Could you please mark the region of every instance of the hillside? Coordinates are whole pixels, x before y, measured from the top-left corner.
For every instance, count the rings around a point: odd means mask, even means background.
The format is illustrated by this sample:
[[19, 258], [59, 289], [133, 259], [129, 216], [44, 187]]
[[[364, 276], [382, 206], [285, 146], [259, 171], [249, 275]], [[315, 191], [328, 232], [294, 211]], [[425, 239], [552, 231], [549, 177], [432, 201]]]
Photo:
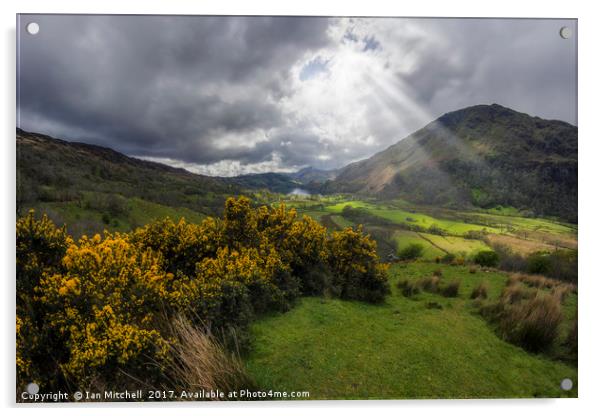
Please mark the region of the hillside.
[[241, 192], [239, 186], [223, 179], [193, 174], [188, 171], [130, 157], [108, 148], [88, 144], [64, 141], [40, 134], [26, 132], [17, 128], [17, 211], [20, 216], [31, 207], [46, 212], [58, 222], [72, 225], [71, 231], [77, 235], [81, 231], [94, 232], [105, 228], [127, 230], [155, 217], [168, 216], [184, 216], [192, 220], [220, 212], [227, 195]]
[[328, 192], [350, 192], [387, 198], [402, 197], [417, 203], [454, 207], [479, 207], [510, 206], [539, 215], [557, 216], [573, 222], [577, 221], [577, 127], [561, 121], [544, 120], [494, 104], [479, 105], [448, 113], [385, 150], [367, 159], [349, 165], [342, 169], [335, 180], [326, 183], [324, 190]]
[[[506, 284], [507, 277], [503, 272], [478, 270], [474, 275], [465, 266], [449, 266], [432, 263], [394, 264], [389, 271], [392, 292], [382, 304], [377, 305], [320, 298], [303, 298], [298, 306], [285, 313], [261, 318], [252, 325], [252, 351], [246, 362], [249, 371], [262, 389], [309, 391], [311, 399], [425, 399], [460, 398], [577, 397], [577, 385], [570, 393], [559, 389], [559, 381], [567, 377], [577, 381], [577, 369], [570, 360], [558, 359], [567, 353], [561, 341], [545, 354], [532, 354], [517, 346], [503, 341], [478, 313], [478, 303], [470, 299], [472, 290], [484, 281], [491, 299], [498, 299]], [[443, 282], [456, 280], [461, 283], [458, 296], [448, 297], [425, 291], [406, 297], [397, 285], [402, 280], [418, 281], [436, 271], [441, 271]], [[577, 294], [567, 296], [562, 306], [564, 319], [560, 332], [564, 338], [576, 318]]]
[[335, 179], [338, 172], [337, 170], [324, 170], [318, 169], [311, 167], [306, 167], [296, 172], [289, 174], [292, 179], [303, 184], [308, 184], [315, 183], [317, 184], [325, 182], [325, 181]]

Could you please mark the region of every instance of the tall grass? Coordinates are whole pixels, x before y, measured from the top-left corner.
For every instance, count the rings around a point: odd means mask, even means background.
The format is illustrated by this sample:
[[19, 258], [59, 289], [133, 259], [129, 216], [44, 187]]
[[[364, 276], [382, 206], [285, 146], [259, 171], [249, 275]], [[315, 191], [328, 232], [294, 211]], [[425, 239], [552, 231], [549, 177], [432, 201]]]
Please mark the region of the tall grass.
[[560, 325], [563, 319], [561, 303], [558, 297], [533, 289], [523, 288], [517, 285], [511, 285], [505, 289], [498, 301], [481, 307], [481, 312], [484, 316], [497, 325], [500, 335], [509, 342], [519, 345], [532, 352], [541, 352], [550, 349], [557, 339], [559, 334]]
[[487, 284], [483, 281], [481, 281], [479, 285], [475, 287], [471, 293], [470, 298], [473, 299], [487, 299], [488, 295], [488, 288]]
[[256, 389], [255, 383], [248, 375], [238, 353], [228, 351], [222, 343], [206, 329], [193, 326], [189, 321], [181, 317], [177, 317], [172, 323], [172, 331], [177, 341], [172, 346], [173, 359], [168, 370], [175, 386], [187, 391], [193, 390], [214, 391], [219, 390], [226, 393], [246, 389], [252, 390]]
[[439, 290], [439, 286], [441, 279], [438, 275], [432, 275], [434, 276], [425, 277], [419, 280], [418, 284], [420, 288], [424, 291], [432, 293], [437, 293]]
[[442, 287], [440, 290], [441, 295], [445, 296], [446, 297], [457, 297], [459, 293], [460, 282], [459, 280], [455, 280]]

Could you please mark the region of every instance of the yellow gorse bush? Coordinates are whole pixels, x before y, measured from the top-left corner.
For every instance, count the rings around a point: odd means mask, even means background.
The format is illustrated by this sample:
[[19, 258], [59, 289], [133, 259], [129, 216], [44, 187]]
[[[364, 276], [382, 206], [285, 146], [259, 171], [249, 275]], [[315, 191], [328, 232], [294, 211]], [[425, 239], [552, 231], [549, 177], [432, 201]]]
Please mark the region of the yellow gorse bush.
[[47, 218], [36, 219], [33, 212], [17, 221], [17, 279], [19, 291], [17, 310], [17, 360], [19, 381], [39, 380], [42, 384], [53, 387], [86, 386], [99, 380], [113, 387], [126, 386], [134, 380], [161, 383], [166, 381], [164, 369], [171, 360], [170, 348], [176, 340], [169, 330], [171, 318], [183, 314], [196, 323], [223, 334], [235, 332], [243, 336], [254, 314], [290, 308], [298, 296], [329, 291], [345, 298], [376, 302], [382, 300], [388, 289], [384, 267], [378, 263], [375, 243], [360, 230], [349, 229], [329, 235], [325, 228], [309, 217], [298, 218], [296, 211], [283, 206], [253, 208], [249, 198], [227, 199], [223, 219], [207, 218], [199, 224], [164, 219], [155, 221], [130, 233], [106, 233], [73, 241], [63, 228], [58, 228]]

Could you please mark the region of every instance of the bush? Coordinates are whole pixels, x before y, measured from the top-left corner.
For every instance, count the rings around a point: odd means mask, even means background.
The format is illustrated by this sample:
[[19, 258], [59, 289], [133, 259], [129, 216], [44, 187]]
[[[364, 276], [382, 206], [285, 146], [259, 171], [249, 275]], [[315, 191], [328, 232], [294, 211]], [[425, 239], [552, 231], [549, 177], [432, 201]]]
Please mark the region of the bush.
[[544, 252], [537, 252], [530, 254], [527, 258], [527, 272], [534, 274], [547, 274], [551, 271], [552, 263], [549, 254]]
[[206, 218], [200, 225], [167, 219], [155, 221], [130, 233], [109, 233], [81, 238], [77, 243], [62, 229], [57, 228], [46, 216], [36, 221], [33, 212], [17, 221], [17, 373], [20, 386], [28, 380], [38, 380], [44, 389], [80, 389], [94, 384], [126, 389], [134, 377], [155, 386], [171, 384], [164, 370], [180, 358], [170, 327], [174, 317], [183, 316], [193, 324], [210, 331], [222, 345], [237, 349], [246, 339], [250, 322], [257, 313], [287, 310], [301, 294], [319, 294], [324, 292], [347, 299], [381, 302], [389, 291], [385, 265], [379, 263], [374, 241], [359, 228], [327, 234], [326, 229], [309, 217], [298, 219], [295, 210], [288, 210], [283, 206], [253, 208], [247, 198], [230, 199], [226, 203], [223, 219]]
[[477, 253], [474, 258], [474, 262], [479, 265], [485, 267], [496, 267], [499, 262], [499, 258], [498, 254], [494, 251], [488, 250], [484, 250]]
[[399, 251], [398, 256], [401, 260], [415, 260], [423, 256], [424, 249], [423, 245], [416, 243], [411, 243]]
[[389, 289], [385, 265], [378, 262], [375, 242], [363, 233], [360, 225], [357, 231], [349, 228], [339, 232], [333, 232], [331, 238], [328, 242], [329, 252], [329, 262], [333, 278], [333, 285], [339, 290], [342, 298], [360, 300], [371, 302], [382, 302]]
[[40, 220], [36, 220], [33, 209], [24, 217], [19, 219], [16, 224], [16, 284], [17, 298], [21, 300], [20, 304], [33, 298], [33, 290], [39, 283], [40, 277], [45, 273], [55, 273], [61, 269], [61, 261], [67, 250], [73, 241], [68, 235], [65, 227], [59, 228], [44, 214]]
[[518, 253], [513, 252], [511, 248], [507, 246], [499, 244], [494, 244], [493, 248], [500, 258], [499, 269], [515, 272], [525, 272], [535, 274], [542, 274], [555, 279], [576, 283], [578, 275], [578, 254], [576, 250], [568, 250], [560, 249], [550, 252], [535, 252], [525, 257]]
[[527, 267], [527, 263], [525, 258], [521, 255], [519, 253], [515, 253], [510, 247], [502, 244], [493, 244], [492, 246], [495, 252], [497, 253], [500, 260], [499, 263], [499, 268], [503, 270], [514, 272], [526, 271]]
[[460, 282], [459, 280], [455, 280], [442, 287], [440, 291], [441, 294], [446, 297], [457, 297], [459, 293]]

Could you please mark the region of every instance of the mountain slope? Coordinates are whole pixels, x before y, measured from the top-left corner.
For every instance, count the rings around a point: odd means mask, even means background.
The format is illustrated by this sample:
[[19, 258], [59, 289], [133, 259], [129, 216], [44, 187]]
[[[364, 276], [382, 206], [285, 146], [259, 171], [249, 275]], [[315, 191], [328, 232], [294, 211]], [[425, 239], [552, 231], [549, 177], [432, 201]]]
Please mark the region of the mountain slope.
[[318, 169], [311, 167], [306, 167], [296, 172], [289, 174], [292, 179], [302, 184], [318, 183], [322, 183], [328, 180], [335, 179], [338, 172], [337, 170], [324, 170]]
[[73, 202], [84, 205], [87, 194], [104, 195], [117, 195], [124, 198], [137, 198], [165, 206], [176, 207], [184, 207], [209, 214], [222, 206], [225, 195], [238, 191], [238, 186], [222, 179], [193, 174], [183, 169], [179, 169], [156, 163], [132, 158], [108, 148], [87, 144], [64, 141], [40, 134], [32, 133], [17, 129], [17, 210], [24, 206], [34, 207], [40, 203], [51, 202]]
[[368, 159], [351, 164], [340, 170], [336, 179], [325, 184], [324, 190], [332, 192], [350, 192], [385, 197], [402, 197], [418, 203], [465, 207], [472, 206], [487, 207], [502, 205], [532, 211], [536, 214], [556, 216], [572, 221], [577, 221], [577, 127], [561, 121], [544, 120], [494, 104], [474, 106], [448, 113], [394, 145]]

